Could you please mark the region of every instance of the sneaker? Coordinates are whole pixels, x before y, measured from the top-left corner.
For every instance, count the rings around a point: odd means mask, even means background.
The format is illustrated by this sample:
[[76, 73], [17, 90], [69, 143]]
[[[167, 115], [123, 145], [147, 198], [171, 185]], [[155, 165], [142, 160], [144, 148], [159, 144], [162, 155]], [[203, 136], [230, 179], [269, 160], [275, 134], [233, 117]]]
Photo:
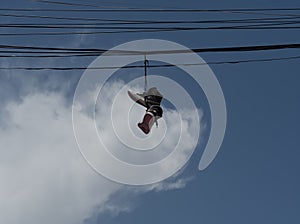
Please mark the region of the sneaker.
[[144, 117], [142, 122], [140, 123], [138, 123], [138, 127], [146, 134], [148, 134], [150, 131], [152, 127], [155, 122], [155, 117], [150, 113], [146, 113]]
[[147, 108], [147, 102], [146, 104], [145, 99], [146, 93], [141, 93], [143, 94], [138, 93], [134, 93], [130, 91], [128, 91], [128, 94], [131, 99], [137, 103]]
[[141, 93], [133, 93], [130, 91], [128, 91], [128, 93], [129, 97], [137, 103], [147, 108], [151, 107], [153, 105], [157, 105], [159, 106], [161, 102], [163, 97], [159, 92], [156, 87], [151, 87], [147, 92]]
[[147, 111], [145, 115], [144, 116], [143, 121], [140, 123], [138, 123], [138, 127], [146, 134], [148, 134], [150, 131], [154, 123], [156, 123], [157, 128], [158, 126], [157, 120], [162, 117], [163, 111], [161, 107], [156, 105], [152, 105]]

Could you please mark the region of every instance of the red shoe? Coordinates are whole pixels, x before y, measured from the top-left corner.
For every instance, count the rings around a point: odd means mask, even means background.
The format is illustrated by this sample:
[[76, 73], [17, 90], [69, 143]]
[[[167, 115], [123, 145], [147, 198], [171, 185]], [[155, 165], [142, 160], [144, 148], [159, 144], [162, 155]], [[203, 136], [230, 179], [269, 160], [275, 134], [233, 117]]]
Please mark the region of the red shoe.
[[155, 117], [150, 113], [146, 113], [143, 119], [142, 123], [138, 123], [138, 127], [146, 134], [148, 134], [150, 131], [155, 121]]

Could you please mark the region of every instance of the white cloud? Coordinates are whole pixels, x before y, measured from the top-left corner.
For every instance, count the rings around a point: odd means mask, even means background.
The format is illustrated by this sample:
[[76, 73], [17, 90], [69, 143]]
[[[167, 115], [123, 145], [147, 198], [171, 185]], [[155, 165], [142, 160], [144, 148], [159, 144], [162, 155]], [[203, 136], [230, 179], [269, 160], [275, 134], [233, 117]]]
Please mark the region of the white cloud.
[[[127, 187], [109, 181], [95, 173], [87, 164], [79, 152], [73, 133], [70, 107], [66, 106], [63, 96], [53, 93], [37, 93], [24, 97], [23, 102], [12, 102], [5, 107], [10, 116], [6, 126], [0, 130], [0, 223], [11, 224], [22, 223], [26, 224], [49, 223], [79, 224], [96, 212], [105, 212], [109, 211], [116, 214], [121, 211], [130, 211], [130, 208], [123, 205], [118, 206], [118, 202], [112, 205], [111, 200], [115, 193]], [[188, 179], [177, 180], [158, 184], [148, 187], [140, 188], [139, 192], [154, 190], [158, 191], [165, 190], [183, 188]]]
[[109, 196], [121, 187], [101, 177], [91, 170], [82, 158], [77, 148], [73, 135], [71, 121], [70, 110], [64, 106], [63, 99], [58, 95], [52, 94], [48, 95], [38, 94], [26, 97], [22, 104], [10, 104], [8, 110], [11, 116], [10, 124], [9, 128], [1, 130], [0, 140], [1, 154], [0, 171], [1, 185], [0, 192], [1, 209], [0, 222], [9, 224], [22, 223], [81, 223], [83, 219], [88, 217], [96, 206], [108, 200]]

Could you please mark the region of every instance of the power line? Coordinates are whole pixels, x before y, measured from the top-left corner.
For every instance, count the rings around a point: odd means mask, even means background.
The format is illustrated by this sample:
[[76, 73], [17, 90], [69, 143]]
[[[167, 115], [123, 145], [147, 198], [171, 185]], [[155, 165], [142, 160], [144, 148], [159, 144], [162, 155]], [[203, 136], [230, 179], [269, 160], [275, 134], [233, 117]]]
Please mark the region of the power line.
[[[0, 13], [0, 16], [5, 17], [25, 18], [44, 19], [64, 20], [71, 21], [93, 21], [110, 22], [131, 23], [129, 22], [135, 23], [133, 22], [140, 23], [192, 23], [205, 23], [214, 22], [214, 20], [204, 21], [206, 20], [196, 21], [166, 21], [152, 20], [148, 20], [142, 19], [144, 20], [128, 19], [112, 19], [96, 18], [68, 17], [56, 16], [38, 15], [10, 14], [4, 13]], [[256, 21], [263, 20], [261, 21], [272, 20], [289, 19], [293, 19], [300, 18], [300, 14], [298, 15], [279, 15], [275, 14], [276, 17], [269, 17], [251, 18], [243, 19], [215, 20], [215, 22], [229, 22]]]
[[[113, 3], [111, 2], [105, 2], [101, 1], [102, 5], [101, 6], [93, 4], [94, 5], [88, 4], [77, 3], [73, 3], [58, 1], [39, 0], [34, 0], [37, 2], [46, 3], [48, 4], [61, 5], [85, 7], [102, 8], [109, 8], [114, 9], [118, 8], [130, 10], [130, 9], [139, 10], [139, 9], [142, 10], [145, 8], [132, 7], [124, 6], [120, 6], [121, 2], [118, 2], [118, 6], [117, 7], [115, 6], [107, 7], [109, 6], [103, 6], [103, 3]], [[281, 14], [272, 14], [268, 13], [252, 12], [252, 10], [249, 12], [247, 8], [245, 12], [243, 8], [243, 11], [225, 11], [223, 12], [230, 13], [234, 13], [245, 14], [249, 13], [250, 14], [269, 15], [283, 15]], [[150, 10], [162, 10], [166, 9], [166, 10], [170, 9], [170, 7], [166, 8], [162, 8], [161, 6], [158, 8], [153, 8]], [[178, 9], [177, 7], [177, 10], [186, 10], [182, 8]], [[276, 11], [278, 10], [276, 9], [275, 9]], [[232, 9], [235, 10], [237, 9]]]
[[[300, 59], [300, 56], [294, 56], [290, 57], [271, 58], [257, 59], [240, 60], [222, 61], [215, 61], [203, 63], [196, 63], [190, 64], [186, 63], [182, 64], [168, 64], [150, 65], [147, 67], [158, 68], [168, 67], [187, 66], [191, 66], [208, 65], [212, 65], [233, 64], [247, 63], [262, 62], [280, 61], [285, 60], [293, 60]], [[114, 69], [123, 69], [138, 68], [142, 68], [145, 66], [141, 65], [127, 65], [129, 66], [117, 67], [119, 66], [98, 67], [0, 67], [0, 70], [52, 70], [61, 71], [80, 70], [88, 70], [86, 69], [93, 70]]]
[[104, 56], [119, 55], [143, 55], [166, 54], [170, 54], [189, 53], [194, 52], [198, 53], [213, 52], [230, 52], [267, 51], [271, 50], [294, 49], [300, 49], [300, 43], [291, 43], [289, 44], [284, 44], [262, 45], [239, 46], [229, 47], [202, 48], [192, 48], [189, 50], [171, 50], [149, 51], [134, 51], [118, 50], [114, 50], [94, 48], [76, 48], [54, 47], [41, 47], [31, 46], [9, 45], [0, 45], [0, 49], [6, 49], [4, 50], [0, 50], [0, 53], [6, 53], [17, 54], [21, 53], [26, 54], [26, 53], [33, 54], [67, 54], [65, 55], [71, 54], [75, 54], [84, 56], [86, 54], [101, 54], [105, 53]]
[[136, 25], [167, 24], [215, 24], [219, 23], [224, 24], [231, 24], [235, 23], [240, 24], [250, 24], [253, 26], [265, 25], [266, 26], [288, 24], [296, 24], [300, 23], [300, 20], [295, 20], [300, 18], [300, 17], [272, 18], [257, 18], [247, 19], [215, 20], [192, 20], [182, 21], [178, 20], [172, 21], [144, 20], [134, 20], [130, 21], [126, 20], [115, 20], [119, 22], [110, 22], [106, 21], [101, 23], [44, 23], [0, 23], [0, 27], [11, 28], [85, 28], [89, 28], [93, 29], [97, 28], [118, 29], [142, 29], [146, 28], [157, 29], [162, 29], [173, 28], [171, 27], [148, 27], [142, 26], [144, 27], [134, 26], [130, 27], [126, 26], [119, 26], [122, 25]]
[[[165, 28], [143, 27], [138, 27], [136, 28], [132, 27], [132, 29], [126, 30], [126, 28], [106, 28], [110, 30], [105, 30], [105, 28], [100, 28], [104, 31], [74, 31], [56, 32], [50, 31], [52, 32], [37, 32], [9, 33], [0, 33], [0, 36], [52, 36], [75, 35], [94, 35], [105, 34], [138, 33], [145, 33], [168, 32], [190, 31], [205, 30], [291, 30], [300, 29], [300, 26], [279, 26], [281, 25], [290, 24], [294, 24], [291, 22], [283, 22], [285, 23], [269, 24], [263, 24], [243, 26], [229, 26], [207, 27], [173, 27]], [[118, 29], [116, 30], [111, 30], [112, 29]]]
[[[266, 22], [271, 22], [279, 20], [290, 20], [299, 19], [300, 15], [272, 17], [261, 17], [241, 19], [236, 19], [214, 20], [148, 20], [142, 19], [144, 20], [128, 19], [112, 19], [94, 18], [90, 18], [68, 17], [45, 16], [35, 15], [12, 14], [11, 14], [0, 14], [0, 16], [8, 17], [25, 18], [49, 19], [67, 20], [76, 21], [91, 21], [108, 22], [102, 24], [111, 24], [118, 23], [122, 24], [126, 23], [131, 24], [175, 24], [206, 23], [244, 23], [255, 22], [259, 23]], [[82, 23], [79, 25], [92, 24], [100, 24], [98, 23]]]
[[[67, 17], [51, 16], [37, 15], [33, 15], [15, 14], [6, 14], [0, 13], [0, 16], [7, 17], [25, 18], [29, 18], [44, 19], [49, 19], [62, 20], [79, 21], [122, 21], [120, 20], [111, 19], [93, 18], [89, 18], [71, 17]], [[126, 21], [125, 19], [124, 21]]]
[[34, 0], [32, 1], [43, 3], [53, 4], [60, 5], [76, 6], [92, 7], [96, 7], [99, 8], [99, 6], [90, 4], [75, 3], [61, 2], [54, 1], [38, 0]]
[[[278, 22], [257, 24], [251, 24], [247, 26], [240, 26], [208, 27], [148, 27], [142, 26], [144, 27], [136, 26], [111, 26], [111, 24], [92, 25], [88, 24], [84, 25], [70, 24], [0, 24], [0, 28], [19, 28], [26, 29], [24, 28], [35, 29], [88, 29], [119, 30], [149, 30], [147, 29], [154, 30], [159, 30], [174, 29], [178, 30], [191, 29], [195, 30], [196, 29], [206, 29], [215, 28], [222, 29], [233, 28], [231, 29], [240, 28], [252, 27], [254, 28], [262, 26], [263, 27], [268, 27], [282, 25], [292, 25], [299, 24], [300, 22], [300, 21], [286, 21], [282, 22]], [[123, 24], [121, 25], [125, 25], [127, 24]]]
[[297, 8], [239, 8], [217, 9], [146, 9], [142, 8], [136, 9], [52, 9], [46, 8], [48, 9], [34, 8], [0, 8], [0, 11], [5, 11], [38, 12], [81, 12], [79, 13], [86, 12], [116, 12], [120, 13], [125, 12], [148, 12], [159, 13], [163, 12], [178, 13], [184, 12], [185, 13], [193, 12], [191, 13], [202, 12], [252, 12], [273, 11], [300, 11], [300, 8], [295, 7]]
[[34, 55], [15, 55], [9, 54], [3, 55], [5, 54], [0, 54], [0, 58], [40, 58], [38, 59], [47, 58], [68, 58], [75, 57], [94, 57], [99, 56], [99, 54], [93, 53], [91, 54], [70, 54], [66, 55], [62, 54], [52, 54]]
[[[32, 1], [43, 3], [58, 5], [76, 6], [84, 7], [101, 8], [111, 8], [113, 7], [106, 6], [102, 6], [91, 4], [74, 3], [64, 2], [54, 1], [38, 0], [34, 0]], [[118, 7], [114, 6], [113, 8], [130, 9], [137, 9], [139, 8], [119, 6]]]
[[168, 20], [170, 21], [162, 20], [121, 20], [99, 19], [102, 23], [97, 22], [89, 23], [52, 23], [46, 22], [48, 23], [0, 23], [0, 26], [7, 27], [22, 26], [26, 27], [27, 26], [47, 26], [45, 25], [54, 26], [72, 26], [103, 25], [121, 25], [138, 24], [136, 25], [143, 24], [208, 24], [212, 23], [213, 24], [220, 23], [224, 24], [229, 23], [229, 24], [236, 23], [253, 23], [258, 24], [263, 23], [286, 22], [299, 23], [300, 21], [295, 19], [300, 19], [300, 16], [292, 16], [288, 17], [280, 17], [258, 18], [236, 19], [214, 20]]
[[[103, 8], [139, 8], [137, 7], [128, 7], [128, 3], [123, 2], [119, 1], [118, 2], [114, 1], [114, 2], [105, 1], [101, 1], [101, 7], [100, 5], [90, 4], [86, 4], [86, 0], [85, 3], [72, 3], [59, 1], [55, 1], [37, 0], [32, 0], [34, 1], [42, 3], [61, 5], [76, 6], [90, 7]], [[143, 4], [143, 7], [152, 7], [159, 8], [166, 7], [160, 3], [159, 6], [155, 5], [153, 6], [153, 4], [149, 5], [148, 1], [147, 4], [148, 5]], [[117, 4], [117, 6], [106, 6], [103, 4]], [[175, 9], [178, 7], [170, 7]], [[170, 8], [169, 4], [167, 7], [169, 8]], [[133, 3], [136, 5], [137, 5], [137, 3]]]

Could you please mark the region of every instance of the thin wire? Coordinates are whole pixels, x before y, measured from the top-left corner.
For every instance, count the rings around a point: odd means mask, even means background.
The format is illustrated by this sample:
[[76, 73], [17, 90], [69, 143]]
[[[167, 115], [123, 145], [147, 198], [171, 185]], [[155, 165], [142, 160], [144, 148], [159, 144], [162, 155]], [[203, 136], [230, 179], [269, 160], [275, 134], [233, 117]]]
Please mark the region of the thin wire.
[[300, 18], [300, 16], [292, 16], [290, 17], [281, 17], [259, 18], [237, 19], [215, 20], [175, 20], [171, 21], [147, 20], [110, 20], [98, 19], [103, 22], [101, 23], [97, 22], [97, 23], [45, 23], [0, 23], [0, 26], [47, 26], [45, 25], [54, 26], [66, 26], [70, 25], [75, 26], [100, 25], [117, 25], [140, 24], [205, 24], [214, 23], [212, 24], [219, 23], [225, 24], [228, 23], [257, 23], [255, 24], [263, 23], [286, 22], [293, 20], [290, 22], [299, 22], [299, 20], [294, 20]]
[[[127, 4], [129, 3], [119, 2], [115, 2], [101, 1], [101, 6], [93, 4], [94, 5], [90, 4], [83, 3], [85, 4], [79, 3], [74, 3], [54, 1], [40, 0], [34, 0], [32, 1], [43, 3], [60, 5], [77, 6], [89, 7], [104, 8], [138, 8], [136, 7], [128, 7]], [[102, 4], [117, 4], [118, 6], [105, 6]], [[148, 4], [147, 3], [147, 7], [153, 7], [153, 4], [152, 6]], [[121, 5], [123, 5], [124, 6], [119, 6]], [[143, 5], [144, 7], [146, 6], [144, 5]], [[155, 6], [156, 8], [158, 7], [156, 6]], [[161, 4], [160, 7], [161, 9]], [[173, 6], [172, 8], [174, 8]], [[136, 3], [135, 4], [136, 6]]]
[[147, 90], [147, 67], [149, 66], [149, 62], [146, 57], [146, 55], [144, 55], [144, 92], [148, 91]]
[[92, 54], [74, 54], [62, 55], [58, 54], [52, 55], [46, 54], [48, 55], [11, 55], [13, 54], [6, 55], [0, 54], [0, 58], [37, 58], [41, 59], [46, 58], [60, 58], [77, 57], [93, 57], [101, 55], [99, 54], [94, 53]]
[[46, 54], [76, 54], [80, 55], [91, 54], [99, 54], [106, 53], [102, 56], [123, 55], [143, 55], [166, 54], [170, 54], [189, 53], [194, 52], [198, 53], [211, 52], [234, 52], [257, 51], [279, 50], [286, 49], [300, 49], [300, 43], [290, 43], [288, 44], [259, 45], [241, 46], [227, 47], [205, 48], [192, 48], [189, 50], [171, 50], [149, 51], [136, 51], [116, 50], [118, 51], [113, 50], [94, 48], [76, 48], [54, 47], [41, 47], [31, 46], [9, 45], [0, 45], [0, 49], [6, 49], [4, 50], [0, 50], [0, 53], [9, 53], [13, 54], [15, 53]]
[[[72, 3], [59, 1], [38, 0], [34, 0], [34, 1], [44, 3], [57, 5], [59, 5], [78, 6], [98, 8], [112, 8], [131, 9], [135, 9], [137, 10], [142, 9], [144, 8], [140, 8], [128, 7], [120, 6], [121, 3], [119, 2], [117, 7], [115, 6], [107, 7], [109, 6], [103, 6], [87, 4], [75, 3], [76, 4]], [[254, 12], [245, 12], [244, 10], [242, 11], [223, 11], [226, 13], [233, 13], [244, 14], [248, 14], [267, 15], [283, 15], [284, 17], [284, 14], [277, 14], [271, 13], [273, 14], [268, 13]], [[186, 9], [180, 8], [171, 8], [177, 10], [184, 10]], [[161, 8], [153, 8], [159, 10], [163, 10], [163, 8], [159, 7]], [[110, 2], [101, 2], [102, 4], [105, 3], [112, 3]], [[170, 9], [169, 7], [166, 9]], [[285, 15], [287, 15], [286, 13]], [[289, 15], [291, 15], [290, 13]]]
[[75, 3], [63, 2], [55, 1], [39, 0], [33, 0], [33, 1], [41, 3], [45, 3], [50, 4], [59, 5], [76, 6], [85, 7], [102, 8], [111, 8], [128, 9], [137, 9], [139, 8], [130, 7], [118, 6], [117, 8], [116, 6], [112, 7], [106, 6], [102, 6], [90, 4]]
[[287, 14], [277, 13], [272, 13], [258, 12], [250, 11], [252, 12], [248, 11], [249, 12], [243, 11], [231, 11], [227, 13], [234, 14], [250, 15], [255, 15], [270, 16], [298, 16], [298, 14], [289, 14], [291, 13]]
[[183, 12], [185, 13], [192, 12], [190, 13], [201, 12], [253, 12], [258, 11], [256, 12], [267, 11], [300, 11], [300, 8], [294, 8], [245, 8], [213, 9], [140, 9], [142, 8], [136, 9], [55, 9], [27, 8], [0, 8], [0, 11], [12, 11], [33, 12], [81, 12], [79, 13], [86, 12], [119, 12], [117, 13], [125, 12], [129, 13], [138, 12], [144, 12], [163, 13], [167, 12], [174, 13], [179, 13]]
[[[112, 22], [126, 22], [147, 23], [182, 23], [180, 22], [186, 23], [184, 22], [190, 23], [194, 23], [194, 21], [167, 21], [147, 20], [140, 20], [116, 19], [112, 19], [94, 18], [90, 18], [68, 17], [48, 16], [34, 15], [14, 14], [6, 14], [0, 13], [0, 16], [7, 17], [26, 18], [47, 19], [63, 20], [72, 21], [91, 21]], [[195, 23], [218, 22], [231, 22], [247, 20], [251, 21], [262, 20], [266, 20], [271, 19], [269, 20], [289, 19], [300, 18], [300, 14], [298, 15], [278, 15], [280, 16], [276, 15], [278, 17], [256, 18], [243, 19], [235, 20], [228, 20], [202, 21], [195, 21]]]
[[[127, 21], [127, 20], [121, 20], [111, 19], [93, 18], [89, 18], [71, 17], [66, 17], [48, 16], [32, 15], [16, 14], [0, 14], [0, 16], [7, 17], [25, 18], [29, 18], [46, 19], [64, 20], [79, 21]], [[128, 21], [132, 21], [133, 20], [129, 20]]]
[[[212, 65], [233, 64], [247, 63], [262, 62], [280, 61], [287, 60], [293, 60], [300, 59], [300, 56], [293, 56], [291, 57], [270, 58], [260, 59], [239, 60], [225, 61], [215, 61], [203, 63], [199, 63], [187, 64], [189, 63], [181, 64], [170, 64], [154, 65], [150, 65], [147, 67], [154, 68], [172, 67], [183, 66], [191, 66], [208, 65]], [[0, 70], [55, 70], [60, 71], [79, 70], [88, 70], [86, 69], [93, 70], [114, 69], [123, 69], [138, 68], [142, 68], [145, 66], [143, 65], [128, 65], [130, 66], [117, 67], [119, 66], [99, 67], [0, 67]]]
[[[231, 23], [244, 24], [253, 24], [250, 26], [267, 26], [289, 24], [296, 24], [300, 23], [300, 20], [295, 20], [295, 18], [291, 18], [285, 19], [278, 18], [274, 19], [259, 19], [255, 19], [233, 20], [220, 20], [188, 21], [156, 21], [150, 22], [152, 21], [138, 22], [121, 22], [113, 23], [115, 22], [105, 23], [44, 23], [40, 24], [36, 23], [0, 23], [0, 27], [11, 28], [37, 28], [44, 29], [42, 28], [52, 29], [56, 28], [61, 30], [62, 28], [66, 29], [70, 28], [75, 29], [88, 29], [86, 28], [95, 29], [144, 29], [146, 28], [151, 29], [161, 29], [174, 28], [172, 27], [148, 27], [142, 26], [144, 27], [132, 26], [131, 27], [125, 26], [115, 26], [118, 25], [132, 25], [132, 24], [136, 25], [145, 24], [149, 25], [154, 24], [207, 24], [211, 23], [213, 24], [218, 23], [227, 24], [225, 23], [233, 24]], [[178, 29], [186, 27], [175, 27]]]
[[[278, 24], [265, 25], [265, 24], [258, 25], [242, 26], [234, 26], [212, 27], [181, 27], [159, 28], [149, 28], [145, 27], [141, 28], [136, 28], [129, 30], [124, 30], [120, 28], [121, 30], [114, 31], [108, 30], [110, 31], [84, 31], [76, 32], [78, 31], [58, 32], [37, 32], [15, 33], [0, 33], [0, 36], [51, 36], [74, 35], [84, 35], [82, 34], [89, 35], [109, 34], [132, 33], [144, 33], [167, 32], [175, 32], [184, 31], [207, 30], [286, 30], [290, 29], [291, 30], [300, 29], [300, 26], [280, 26], [279, 22]], [[290, 24], [291, 23], [286, 22], [281, 24]], [[116, 28], [111, 28], [114, 29]]]
[[[91, 21], [112, 22], [118, 22], [127, 23], [125, 22], [131, 23], [129, 22], [136, 23], [187, 23], [194, 23], [193, 21], [164, 21], [148, 20], [144, 20], [114, 19], [93, 18], [71, 17], [50, 16], [34, 15], [14, 14], [7, 14], [0, 13], [0, 16], [4, 17], [23, 18], [44, 19], [64, 20], [69, 21]], [[294, 15], [296, 14], [271, 14], [276, 16], [278, 17], [265, 17], [255, 18], [243, 19], [240, 21], [244, 20], [249, 20], [249, 21], [273, 19], [273, 20], [282, 19], [289, 19], [300, 18], [300, 14]], [[215, 22], [227, 22], [227, 20], [216, 20]], [[203, 23], [209, 22], [213, 22], [215, 21], [205, 21], [204, 19]], [[240, 20], [228, 20], [228, 22], [234, 21], [238, 21]], [[202, 23], [202, 20], [198, 22]], [[197, 20], [195, 23], [198, 23]]]

